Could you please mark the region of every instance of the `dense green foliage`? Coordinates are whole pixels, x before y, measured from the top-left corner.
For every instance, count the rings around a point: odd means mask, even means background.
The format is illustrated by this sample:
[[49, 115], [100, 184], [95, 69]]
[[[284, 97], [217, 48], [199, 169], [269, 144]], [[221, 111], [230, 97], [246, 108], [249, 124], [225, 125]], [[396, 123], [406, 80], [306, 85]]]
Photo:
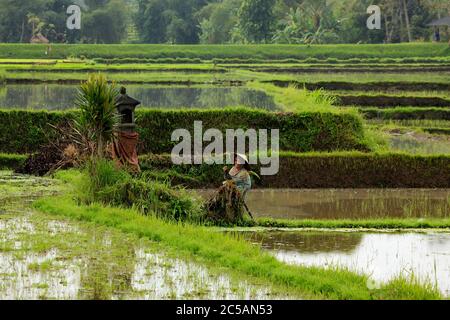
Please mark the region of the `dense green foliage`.
[[0, 6], [2, 9], [0, 12], [0, 42], [29, 42], [32, 37], [38, 35], [42, 35], [48, 38], [51, 42], [62, 43], [60, 42], [103, 43], [119, 43], [126, 37], [126, 33], [128, 20], [128, 14], [125, 0], [84, 0], [82, 8], [81, 30], [68, 30], [66, 27], [66, 21], [69, 16], [66, 13], [67, 8], [75, 2], [72, 0], [24, 0], [18, 1], [0, 0]]
[[47, 56], [45, 53], [47, 49], [47, 45], [0, 44], [0, 58], [29, 59], [55, 58], [62, 59], [69, 57], [108, 58], [198, 58], [205, 60], [211, 60], [217, 58], [264, 59], [276, 60], [283, 59], [299, 59], [316, 58], [321, 59], [332, 58], [339, 59], [362, 58], [404, 58], [411, 57], [415, 58], [424, 57], [450, 57], [450, 50], [446, 44], [437, 44], [415, 43], [413, 44], [375, 45], [316, 45], [312, 46], [296, 45], [201, 45], [179, 45], [175, 46], [165, 45], [106, 45], [102, 46], [90, 45], [73, 45], [53, 44], [51, 53]]
[[[364, 133], [361, 120], [355, 113], [335, 112], [310, 112], [288, 113], [275, 113], [245, 109], [167, 111], [146, 109], [137, 111], [137, 123], [141, 141], [139, 148], [140, 153], [170, 153], [172, 149], [178, 142], [171, 142], [172, 132], [176, 129], [185, 128], [193, 132], [194, 121], [203, 121], [204, 132], [210, 128], [216, 128], [220, 130], [241, 128], [245, 130], [249, 128], [260, 129], [280, 129], [280, 149], [294, 151], [321, 151], [367, 149], [364, 139]], [[36, 151], [43, 144], [47, 142], [52, 133], [49, 129], [48, 123], [57, 124], [74, 118], [76, 112], [16, 111], [0, 111], [0, 152], [15, 153], [27, 153]]]
[[208, 0], [137, 0], [139, 7], [136, 17], [136, 26], [142, 41], [146, 43], [176, 43], [180, 44], [187, 43], [197, 43], [199, 40], [198, 22], [195, 17], [195, 13], [203, 6], [209, 2]]
[[[81, 2], [70, 0], [24, 0], [20, 1], [0, 0], [0, 42], [29, 42], [32, 35], [43, 35], [52, 42], [87, 43], [120, 43], [125, 42], [193, 44], [198, 43], [220, 44], [229, 43], [282, 43], [305, 44], [332, 43], [389, 43], [431, 40], [434, 30], [426, 25], [431, 21], [449, 15], [450, 3], [440, 0], [381, 0], [376, 3], [382, 10], [381, 30], [369, 30], [366, 25], [368, 17], [367, 8], [374, 3], [370, 0], [345, 0], [337, 1], [315, 0], [85, 0]], [[68, 30], [65, 23], [68, 16], [66, 12], [68, 5], [79, 4], [82, 11], [81, 30]], [[449, 36], [448, 30], [441, 28], [441, 39], [447, 41]]]
[[[396, 153], [306, 153], [302, 154], [280, 153], [280, 172], [274, 176], [262, 176], [260, 180], [255, 180], [255, 186], [263, 188], [397, 188], [448, 188], [450, 184], [450, 157], [446, 155], [436, 156], [427, 156]], [[148, 155], [140, 157], [142, 169], [149, 171], [149, 175], [162, 180], [169, 180], [174, 184], [181, 184], [194, 188], [217, 187], [222, 179], [221, 165], [188, 165], [174, 166], [169, 155]], [[253, 169], [258, 173], [260, 165], [256, 165]]]
[[273, 0], [243, 0], [240, 8], [238, 12], [238, 28], [241, 34], [243, 41], [253, 43], [268, 43], [270, 39], [271, 30], [273, 26], [274, 20], [273, 10], [274, 2]]

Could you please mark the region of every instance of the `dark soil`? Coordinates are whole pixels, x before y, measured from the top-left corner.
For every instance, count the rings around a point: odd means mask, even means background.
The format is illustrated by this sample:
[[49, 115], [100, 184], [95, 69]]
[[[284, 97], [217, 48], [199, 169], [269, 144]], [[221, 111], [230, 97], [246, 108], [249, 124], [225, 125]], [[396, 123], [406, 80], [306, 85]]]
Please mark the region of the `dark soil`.
[[450, 84], [446, 83], [420, 82], [380, 82], [358, 83], [336, 81], [328, 82], [323, 82], [307, 83], [295, 81], [286, 81], [276, 80], [274, 81], [265, 81], [280, 87], [287, 87], [291, 85], [310, 90], [314, 90], [321, 89], [333, 91], [343, 90], [354, 91], [450, 91]]

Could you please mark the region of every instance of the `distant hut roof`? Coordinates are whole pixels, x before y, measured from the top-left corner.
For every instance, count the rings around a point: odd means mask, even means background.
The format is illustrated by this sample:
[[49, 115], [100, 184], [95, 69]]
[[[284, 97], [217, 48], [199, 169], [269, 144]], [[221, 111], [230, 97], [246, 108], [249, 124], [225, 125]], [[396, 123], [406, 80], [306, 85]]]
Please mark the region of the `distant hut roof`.
[[435, 20], [428, 24], [428, 26], [450, 26], [450, 17], [445, 17], [437, 20]]
[[36, 34], [38, 35], [35, 35], [31, 38], [30, 43], [39, 44], [48, 44], [49, 42], [49, 41], [46, 37], [41, 34]]

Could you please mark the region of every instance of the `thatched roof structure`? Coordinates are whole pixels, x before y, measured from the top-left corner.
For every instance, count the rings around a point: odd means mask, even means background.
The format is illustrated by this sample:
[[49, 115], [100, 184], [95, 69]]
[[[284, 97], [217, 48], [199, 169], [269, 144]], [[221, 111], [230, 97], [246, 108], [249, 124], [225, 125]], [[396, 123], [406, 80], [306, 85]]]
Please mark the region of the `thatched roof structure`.
[[48, 44], [50, 42], [46, 37], [39, 33], [40, 34], [35, 35], [31, 38], [30, 43], [37, 44]]

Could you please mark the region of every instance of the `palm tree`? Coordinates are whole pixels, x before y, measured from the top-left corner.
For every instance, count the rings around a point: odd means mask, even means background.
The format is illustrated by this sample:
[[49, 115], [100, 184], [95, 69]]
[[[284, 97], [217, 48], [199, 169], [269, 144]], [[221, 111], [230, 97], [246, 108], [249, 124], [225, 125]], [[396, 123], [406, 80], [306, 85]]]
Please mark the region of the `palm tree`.
[[85, 140], [92, 143], [92, 157], [96, 154], [98, 158], [104, 158], [106, 145], [113, 140], [113, 134], [119, 122], [119, 117], [116, 112], [116, 103], [119, 96], [119, 92], [115, 84], [109, 85], [104, 75], [100, 74], [91, 74], [86, 82], [81, 85], [76, 98], [76, 105], [80, 111], [78, 116], [75, 120], [75, 126], [79, 133]]

